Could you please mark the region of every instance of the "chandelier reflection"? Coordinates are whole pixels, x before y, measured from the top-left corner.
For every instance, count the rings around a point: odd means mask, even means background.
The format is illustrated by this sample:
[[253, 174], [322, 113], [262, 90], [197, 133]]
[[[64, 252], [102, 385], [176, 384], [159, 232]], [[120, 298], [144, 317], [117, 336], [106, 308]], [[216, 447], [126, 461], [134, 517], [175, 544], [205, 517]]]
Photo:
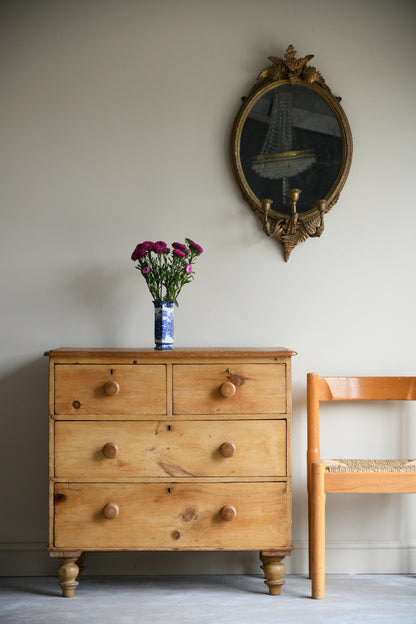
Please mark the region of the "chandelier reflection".
[[259, 175], [264, 178], [276, 180], [282, 180], [283, 200], [287, 197], [289, 187], [288, 178], [298, 175], [312, 166], [316, 161], [314, 149], [293, 150], [293, 117], [292, 94], [289, 88], [276, 89], [272, 101], [269, 126], [260, 154], [252, 157], [252, 169]]

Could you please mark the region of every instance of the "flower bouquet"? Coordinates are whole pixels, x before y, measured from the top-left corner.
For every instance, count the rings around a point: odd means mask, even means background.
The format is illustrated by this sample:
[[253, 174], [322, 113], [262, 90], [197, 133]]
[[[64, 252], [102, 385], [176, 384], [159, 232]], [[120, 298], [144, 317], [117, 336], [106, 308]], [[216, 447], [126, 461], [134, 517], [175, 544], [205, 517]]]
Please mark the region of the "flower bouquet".
[[155, 309], [155, 335], [156, 349], [173, 349], [173, 305], [179, 306], [177, 299], [183, 286], [194, 279], [193, 263], [203, 252], [202, 247], [187, 237], [185, 243], [173, 242], [170, 249], [164, 241], [151, 242], [145, 241], [137, 245], [132, 254], [131, 259], [137, 263], [136, 267], [144, 277], [149, 290], [152, 296]]

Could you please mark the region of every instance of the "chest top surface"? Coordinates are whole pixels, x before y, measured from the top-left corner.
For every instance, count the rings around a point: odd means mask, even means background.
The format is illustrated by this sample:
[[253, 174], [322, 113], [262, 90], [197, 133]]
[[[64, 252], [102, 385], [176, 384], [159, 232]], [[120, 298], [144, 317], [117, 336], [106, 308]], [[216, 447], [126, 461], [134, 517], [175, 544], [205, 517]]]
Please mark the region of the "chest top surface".
[[172, 350], [157, 350], [149, 348], [75, 348], [62, 347], [45, 352], [46, 356], [57, 358], [89, 358], [100, 357], [104, 358], [119, 357], [132, 358], [140, 356], [140, 357], [166, 361], [178, 359], [217, 357], [268, 357], [290, 357], [298, 354], [290, 349], [282, 347], [268, 347], [258, 348], [251, 347], [245, 348], [223, 347], [176, 348]]

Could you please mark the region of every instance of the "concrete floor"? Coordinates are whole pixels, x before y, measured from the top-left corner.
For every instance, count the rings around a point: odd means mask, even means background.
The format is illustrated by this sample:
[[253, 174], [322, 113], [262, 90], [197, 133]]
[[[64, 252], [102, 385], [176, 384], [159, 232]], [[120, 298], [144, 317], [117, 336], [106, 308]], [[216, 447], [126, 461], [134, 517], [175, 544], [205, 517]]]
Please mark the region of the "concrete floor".
[[288, 575], [280, 597], [269, 596], [260, 576], [208, 575], [204, 576], [111, 576], [84, 576], [73, 598], [62, 599], [56, 577], [20, 577], [0, 578], [0, 624], [177, 624], [270, 624], [274, 623], [285, 624], [371, 624], [375, 623], [398, 624], [416, 624], [416, 575], [335, 575], [327, 577], [326, 598], [320, 601], [310, 599], [310, 582], [304, 576]]

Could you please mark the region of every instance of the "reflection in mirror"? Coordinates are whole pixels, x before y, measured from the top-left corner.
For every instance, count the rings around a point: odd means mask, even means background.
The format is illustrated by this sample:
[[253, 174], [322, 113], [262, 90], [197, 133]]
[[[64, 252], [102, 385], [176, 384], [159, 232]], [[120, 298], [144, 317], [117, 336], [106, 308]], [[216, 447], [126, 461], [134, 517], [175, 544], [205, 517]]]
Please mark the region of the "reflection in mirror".
[[315, 92], [304, 86], [287, 84], [274, 88], [264, 94], [252, 107], [242, 129], [240, 148], [240, 155], [243, 172], [249, 186], [258, 198], [271, 198], [275, 212], [289, 214], [289, 188], [298, 188], [302, 189], [302, 196], [297, 206], [298, 212], [303, 212], [325, 196], [332, 187], [338, 175], [342, 162], [343, 147], [341, 130], [336, 117], [326, 102]]
[[274, 64], [261, 72], [249, 96], [245, 99], [233, 128], [231, 156], [234, 174], [245, 198], [263, 222], [264, 230], [268, 236], [274, 236], [283, 243], [285, 260], [297, 243], [322, 233], [324, 216], [337, 200], [348, 173], [352, 154], [352, 140], [347, 119], [337, 99], [333, 96], [319, 72], [306, 64], [313, 56], [295, 59], [296, 51], [290, 45], [283, 60], [269, 56]]

